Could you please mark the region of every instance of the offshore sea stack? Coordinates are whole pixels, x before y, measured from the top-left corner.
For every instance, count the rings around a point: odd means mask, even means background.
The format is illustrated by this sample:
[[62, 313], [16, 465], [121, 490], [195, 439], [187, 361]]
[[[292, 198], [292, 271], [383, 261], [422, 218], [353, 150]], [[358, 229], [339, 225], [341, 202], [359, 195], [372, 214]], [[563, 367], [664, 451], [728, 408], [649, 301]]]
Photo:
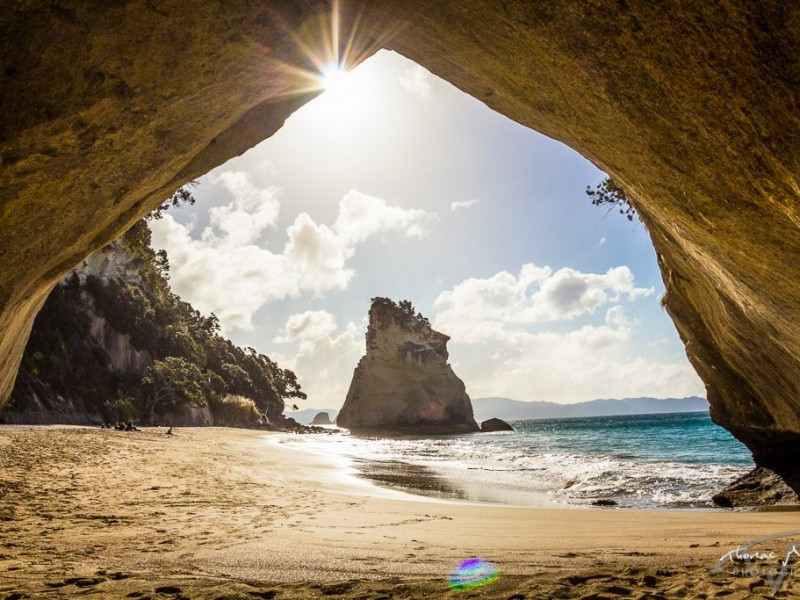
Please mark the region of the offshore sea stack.
[[483, 421], [480, 426], [480, 431], [486, 433], [490, 432], [507, 431], [514, 431], [513, 427], [505, 421], [501, 419], [497, 418], [490, 418], [490, 419]]
[[332, 425], [329, 414], [326, 412], [320, 412], [316, 414], [311, 423], [311, 425]]
[[448, 362], [447, 343], [450, 337], [432, 329], [427, 319], [414, 311], [413, 305], [407, 301], [397, 303], [387, 298], [373, 298], [369, 314], [369, 323], [366, 335], [366, 355], [361, 358], [355, 370], [345, 403], [337, 418], [337, 424], [356, 432], [439, 434], [478, 432], [469, 397], [462, 382], [453, 371]]

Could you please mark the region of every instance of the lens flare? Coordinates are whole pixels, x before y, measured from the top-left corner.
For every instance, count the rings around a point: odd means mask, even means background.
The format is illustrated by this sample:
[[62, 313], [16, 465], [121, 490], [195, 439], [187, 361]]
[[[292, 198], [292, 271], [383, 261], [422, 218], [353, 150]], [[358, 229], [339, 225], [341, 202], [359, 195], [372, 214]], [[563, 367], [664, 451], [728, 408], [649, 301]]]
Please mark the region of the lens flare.
[[488, 585], [496, 581], [499, 576], [499, 572], [493, 564], [479, 558], [471, 558], [461, 562], [449, 577], [449, 587], [453, 590], [470, 590]]
[[349, 71], [380, 49], [386, 46], [404, 25], [400, 24], [387, 27], [383, 24], [371, 27], [364, 27], [362, 18], [368, 4], [363, 4], [354, 9], [349, 3], [346, 11], [338, 0], [331, 0], [329, 10], [323, 10], [306, 20], [300, 30], [284, 22], [278, 13], [273, 15], [276, 23], [286, 31], [296, 49], [292, 64], [276, 58], [270, 61], [272, 75], [279, 75], [271, 82], [282, 96], [300, 95], [328, 91], [332, 88], [341, 88], [348, 79]]

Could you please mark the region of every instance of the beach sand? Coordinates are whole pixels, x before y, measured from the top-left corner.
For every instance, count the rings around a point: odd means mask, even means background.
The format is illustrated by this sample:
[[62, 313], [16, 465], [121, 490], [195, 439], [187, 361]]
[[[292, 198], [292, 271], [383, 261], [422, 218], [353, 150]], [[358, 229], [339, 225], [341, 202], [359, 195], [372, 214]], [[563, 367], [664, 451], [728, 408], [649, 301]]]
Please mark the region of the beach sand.
[[[531, 508], [438, 501], [380, 489], [348, 475], [341, 460], [280, 447], [278, 435], [246, 430], [209, 428], [178, 429], [173, 437], [154, 429], [130, 433], [80, 428], [0, 427], [0, 598], [203, 598], [224, 600], [266, 598], [587, 598], [772, 598], [768, 579], [796, 536], [762, 544], [753, 550], [775, 553], [756, 564], [738, 565], [745, 574], [734, 577], [730, 563], [720, 574], [709, 569], [726, 552], [752, 538], [800, 529], [800, 512], [642, 511], [609, 509]], [[501, 571], [495, 583], [469, 591], [448, 591], [448, 577], [460, 560], [481, 556]], [[777, 597], [800, 597], [800, 575], [786, 579]]]

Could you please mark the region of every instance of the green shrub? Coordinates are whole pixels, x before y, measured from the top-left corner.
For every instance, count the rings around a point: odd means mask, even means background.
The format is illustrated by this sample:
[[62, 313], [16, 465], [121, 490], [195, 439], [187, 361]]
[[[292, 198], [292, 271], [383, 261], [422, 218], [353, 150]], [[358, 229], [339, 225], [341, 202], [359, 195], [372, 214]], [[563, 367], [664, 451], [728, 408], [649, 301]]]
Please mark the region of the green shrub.
[[251, 426], [260, 423], [264, 421], [264, 416], [258, 409], [255, 402], [251, 399], [243, 396], [229, 394], [212, 402], [211, 405], [213, 415], [216, 424], [234, 426]]

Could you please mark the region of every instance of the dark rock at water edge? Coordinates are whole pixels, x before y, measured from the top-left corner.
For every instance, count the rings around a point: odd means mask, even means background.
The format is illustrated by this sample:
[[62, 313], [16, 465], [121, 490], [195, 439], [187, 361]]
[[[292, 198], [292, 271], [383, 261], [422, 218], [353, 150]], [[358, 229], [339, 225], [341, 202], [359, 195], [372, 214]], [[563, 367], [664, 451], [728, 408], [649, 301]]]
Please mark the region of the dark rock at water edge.
[[604, 507], [611, 507], [618, 506], [618, 502], [614, 500], [608, 499], [598, 499], [591, 502], [591, 506]]
[[483, 432], [512, 431], [514, 431], [513, 427], [503, 420], [498, 418], [490, 418], [490, 419], [483, 421], [480, 426], [480, 431]]
[[758, 467], [734, 481], [723, 490], [711, 498], [716, 506], [729, 508], [742, 507], [752, 507], [800, 504], [800, 498], [786, 483], [779, 475], [769, 469], [762, 467]]

